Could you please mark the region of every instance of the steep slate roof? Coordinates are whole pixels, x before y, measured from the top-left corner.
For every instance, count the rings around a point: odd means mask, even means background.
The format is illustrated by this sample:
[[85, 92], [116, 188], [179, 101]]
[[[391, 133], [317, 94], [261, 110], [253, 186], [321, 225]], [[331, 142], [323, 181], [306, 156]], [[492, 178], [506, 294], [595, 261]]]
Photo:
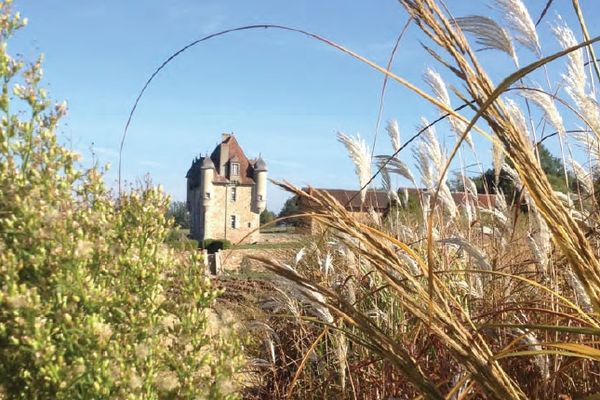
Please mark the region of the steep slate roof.
[[238, 182], [242, 184], [254, 184], [255, 182], [253, 176], [253, 166], [247, 158], [237, 140], [233, 134], [224, 134], [221, 143], [215, 147], [210, 157], [216, 167], [214, 182], [217, 183], [228, 183], [229, 179], [225, 175], [225, 171], [221, 171], [221, 164], [222, 146], [228, 146], [228, 155], [226, 160], [224, 160], [224, 165], [233, 160], [240, 163], [240, 176]]
[[221, 171], [221, 156], [227, 157], [223, 164], [224, 168], [231, 160], [240, 164], [240, 175], [236, 182], [243, 184], [255, 184], [254, 171], [266, 171], [266, 164], [261, 158], [251, 160], [247, 158], [237, 140], [233, 134], [223, 134], [221, 141], [215, 148], [209, 157], [199, 157], [194, 159], [191, 166], [186, 174], [186, 178], [190, 179], [190, 187], [194, 188], [198, 186], [200, 182], [202, 166], [207, 167], [212, 165], [215, 171], [214, 176], [213, 183], [229, 183], [230, 181], [226, 175], [225, 170]]

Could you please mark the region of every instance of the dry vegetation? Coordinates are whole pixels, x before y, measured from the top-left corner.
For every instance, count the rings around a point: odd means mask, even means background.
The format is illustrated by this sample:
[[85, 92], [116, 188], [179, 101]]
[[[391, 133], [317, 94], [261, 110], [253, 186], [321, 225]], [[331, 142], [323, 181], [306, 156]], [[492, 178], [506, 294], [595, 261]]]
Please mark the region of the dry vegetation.
[[[408, 398], [465, 399], [583, 398], [600, 392], [600, 349], [597, 338], [600, 334], [600, 270], [595, 191], [600, 151], [600, 112], [593, 88], [600, 78], [590, 47], [580, 44], [589, 38], [576, 0], [572, 3], [585, 37], [581, 39], [560, 19], [554, 21], [553, 32], [563, 51], [545, 57], [532, 19], [520, 0], [496, 0], [505, 20], [497, 22], [485, 16], [454, 18], [442, 4], [432, 0], [400, 0], [401, 5], [423, 33], [426, 49], [447, 77], [431, 68], [424, 72], [424, 90], [381, 68], [374, 66], [431, 103], [444, 118], [431, 124], [424, 119], [413, 149], [417, 172], [410, 168], [396, 121], [387, 125], [394, 154], [374, 157], [362, 138], [338, 134], [356, 167], [356, 173], [363, 190], [371, 183], [372, 169], [380, 173], [393, 201], [404, 205], [403, 193], [391, 184], [395, 174], [426, 190], [419, 198], [422, 212], [417, 219], [396, 208], [385, 220], [359, 221], [326, 193], [303, 191], [286, 182], [279, 185], [315, 206], [312, 217], [327, 228], [325, 233], [297, 253], [279, 257], [253, 257], [278, 276], [253, 292], [254, 313], [248, 313], [256, 345], [250, 348], [256, 380], [245, 395], [255, 398], [346, 398], [369, 399]], [[482, 207], [472, 198], [464, 204], [455, 204], [447, 181], [450, 162], [462, 159], [464, 152], [476, 152], [470, 131], [490, 139], [496, 176], [508, 175], [516, 188], [516, 196], [498, 195], [493, 207]], [[566, 180], [575, 179], [570, 192], [555, 192], [541, 167], [536, 142], [555, 131]], [[505, 53], [516, 66], [500, 84], [493, 83], [474, 51], [474, 44]], [[451, 149], [443, 148], [434, 129], [448, 126], [457, 140]], [[557, 59], [564, 60], [567, 69], [558, 77], [550, 77], [545, 64]], [[517, 42], [538, 59], [519, 69]], [[451, 93], [458, 105], [468, 101], [469, 117], [454, 110], [446, 81], [453, 81]], [[561, 82], [557, 90], [535, 82], [531, 72]], [[475, 197], [475, 183], [461, 170], [460, 179], [466, 192]], [[561, 112], [569, 113], [567, 120], [579, 129], [567, 130]], [[583, 157], [576, 161], [574, 147]]]
[[[422, 31], [425, 48], [439, 68], [424, 71], [424, 90], [366, 59], [316, 35], [284, 27], [262, 25], [233, 29], [191, 43], [162, 64], [143, 89], [170, 60], [197, 43], [228, 32], [268, 27], [298, 32], [326, 43], [379, 70], [430, 103], [442, 116], [431, 124], [425, 119], [414, 137], [402, 144], [398, 122], [388, 123], [392, 154], [374, 156], [361, 138], [338, 134], [354, 163], [359, 183], [365, 190], [379, 174], [395, 206], [383, 220], [371, 212], [372, 220], [358, 219], [326, 193], [305, 192], [286, 182], [279, 185], [314, 206], [311, 216], [326, 228], [324, 234], [299, 244], [301, 251], [284, 246], [264, 256], [253, 255], [246, 274], [220, 277], [215, 283], [220, 292], [199, 271], [199, 257], [164, 246], [170, 224], [163, 216], [168, 201], [160, 191], [146, 187], [112, 196], [102, 183], [101, 170], [79, 168], [76, 156], [58, 144], [54, 133], [66, 107], [52, 107], [40, 85], [41, 63], [27, 67], [7, 54], [6, 40], [24, 23], [10, 12], [10, 2], [0, 3], [0, 72], [4, 89], [0, 101], [0, 398], [236, 398], [237, 381], [245, 383], [241, 396], [258, 399], [313, 398], [386, 399], [564, 399], [600, 395], [600, 249], [596, 193], [600, 155], [600, 111], [593, 88], [600, 82], [600, 72], [577, 0], [572, 1], [582, 38], [558, 19], [552, 31], [563, 50], [546, 57], [528, 11], [520, 0], [494, 0], [504, 19], [500, 22], [486, 16], [454, 17], [441, 2], [430, 0], [399, 0], [411, 20]], [[475, 202], [476, 185], [463, 169], [463, 154], [477, 151], [471, 133], [490, 139], [496, 176], [509, 176], [517, 191], [507, 199], [500, 192], [491, 208]], [[553, 131], [555, 135], [571, 192], [555, 192], [541, 167], [536, 142]], [[500, 83], [493, 83], [474, 50], [480, 45], [515, 63]], [[460, 180], [470, 201], [456, 205], [447, 181], [450, 163], [460, 164]], [[420, 189], [419, 207], [410, 207], [403, 192], [393, 184], [398, 176]], [[448, 128], [456, 139], [452, 149], [441, 146], [436, 130]], [[545, 64], [557, 60], [566, 66], [561, 76], [551, 76]], [[522, 68], [517, 50], [531, 53], [537, 61]], [[10, 101], [31, 113], [31, 120], [22, 120], [23, 112], [8, 110]], [[412, 140], [416, 169], [410, 167], [408, 145]], [[243, 348], [246, 373], [237, 374]], [[546, 83], [535, 83], [533, 76], [543, 76]], [[247, 335], [244, 347], [236, 332]]]

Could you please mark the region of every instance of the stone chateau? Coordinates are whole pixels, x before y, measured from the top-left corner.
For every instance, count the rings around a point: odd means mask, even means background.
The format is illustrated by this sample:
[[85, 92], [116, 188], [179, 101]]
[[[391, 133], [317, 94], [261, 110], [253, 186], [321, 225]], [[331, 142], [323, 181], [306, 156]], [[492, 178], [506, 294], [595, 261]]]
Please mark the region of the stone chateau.
[[260, 215], [266, 208], [267, 165], [262, 158], [248, 159], [240, 146], [233, 133], [223, 133], [220, 142], [209, 156], [199, 157], [193, 160], [192, 164], [186, 175], [187, 181], [187, 206], [191, 216], [191, 237], [201, 242], [207, 239], [226, 239], [234, 243], [240, 242], [253, 243], [259, 240]]

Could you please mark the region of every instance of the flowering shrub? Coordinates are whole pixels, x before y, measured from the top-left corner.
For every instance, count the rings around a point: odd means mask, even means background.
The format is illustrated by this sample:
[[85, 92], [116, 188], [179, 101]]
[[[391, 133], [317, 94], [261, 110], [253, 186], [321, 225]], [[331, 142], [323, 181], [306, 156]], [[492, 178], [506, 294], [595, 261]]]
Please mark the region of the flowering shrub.
[[0, 98], [0, 398], [146, 398], [233, 398], [232, 376], [240, 364], [241, 343], [228, 329], [219, 327], [210, 308], [218, 294], [204, 274], [197, 252], [177, 252], [163, 243], [173, 223], [164, 216], [170, 200], [159, 189], [148, 187], [133, 189], [114, 200], [102, 182], [102, 171], [97, 168], [85, 170], [77, 166], [78, 155], [59, 145], [55, 133], [59, 121], [66, 111], [64, 103], [52, 107], [45, 90], [39, 86], [42, 76], [41, 59], [27, 67], [7, 54], [7, 39], [27, 21], [10, 11], [10, 1], [0, 3], [0, 82], [2, 89]]

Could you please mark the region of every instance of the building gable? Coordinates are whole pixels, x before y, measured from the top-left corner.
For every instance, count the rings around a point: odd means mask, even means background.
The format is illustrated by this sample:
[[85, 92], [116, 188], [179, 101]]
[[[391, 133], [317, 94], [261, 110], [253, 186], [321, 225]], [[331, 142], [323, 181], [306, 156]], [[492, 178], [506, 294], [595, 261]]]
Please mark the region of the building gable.
[[[237, 140], [233, 134], [223, 134], [221, 143], [215, 147], [210, 157], [216, 168], [214, 180], [215, 183], [227, 183], [235, 181], [241, 184], [255, 184], [254, 177], [253, 163], [247, 158]], [[230, 175], [231, 163], [239, 163], [239, 176], [237, 179]]]

